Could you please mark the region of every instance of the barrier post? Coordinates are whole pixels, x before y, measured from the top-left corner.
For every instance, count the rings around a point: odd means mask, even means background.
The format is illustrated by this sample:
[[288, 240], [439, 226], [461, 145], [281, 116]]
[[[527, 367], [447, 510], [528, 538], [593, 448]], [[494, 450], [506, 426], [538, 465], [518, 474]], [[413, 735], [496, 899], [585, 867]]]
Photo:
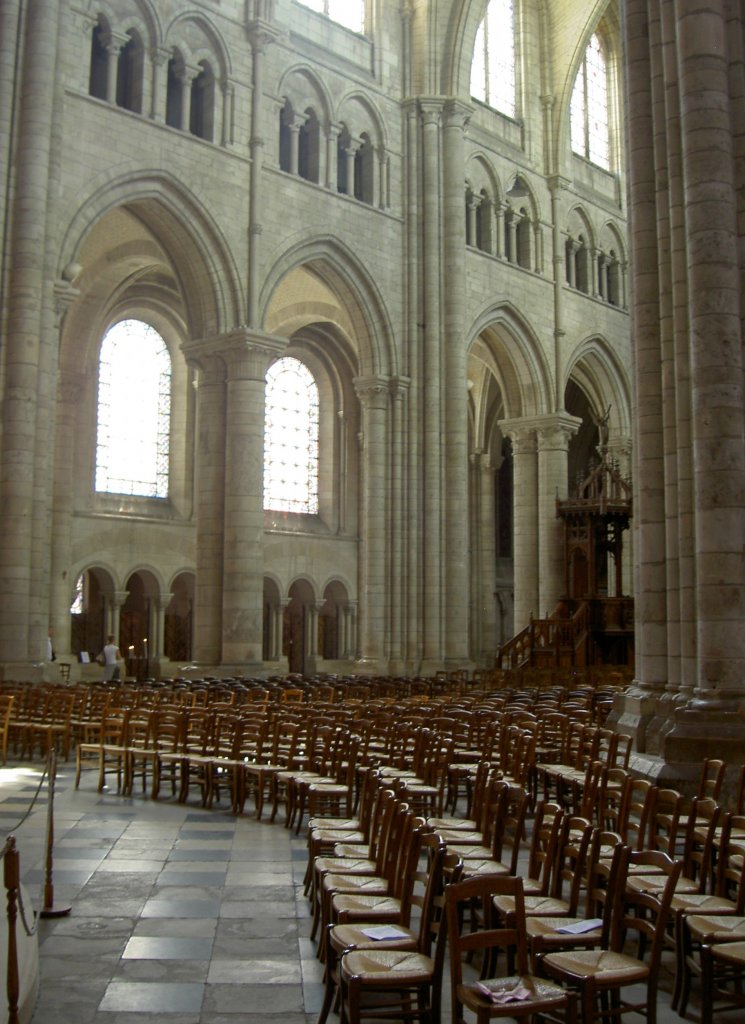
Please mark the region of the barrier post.
[[39, 915], [43, 918], [51, 918], [64, 916], [70, 913], [72, 906], [54, 905], [53, 866], [54, 822], [54, 791], [56, 775], [56, 751], [50, 746], [48, 758], [48, 799], [47, 822], [46, 865], [46, 873], [44, 889], [44, 903]]

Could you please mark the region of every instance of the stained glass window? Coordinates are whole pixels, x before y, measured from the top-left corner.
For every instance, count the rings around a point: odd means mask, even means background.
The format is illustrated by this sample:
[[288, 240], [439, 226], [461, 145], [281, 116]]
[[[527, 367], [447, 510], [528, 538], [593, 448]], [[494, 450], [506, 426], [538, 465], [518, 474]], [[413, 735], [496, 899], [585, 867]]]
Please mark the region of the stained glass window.
[[264, 476], [264, 508], [272, 510], [311, 514], [318, 513], [319, 402], [317, 385], [312, 374], [303, 363], [293, 357], [282, 357], [269, 368], [266, 380]]
[[99, 362], [95, 491], [163, 498], [168, 495], [169, 447], [171, 391], [171, 361], [165, 341], [151, 325], [137, 320], [122, 320], [108, 330], [102, 341]]
[[610, 134], [608, 69], [605, 49], [599, 36], [594, 33], [587, 47], [577, 75], [572, 96], [570, 113], [571, 129], [571, 145], [574, 152], [605, 169], [610, 168]]
[[516, 112], [516, 58], [514, 5], [513, 0], [490, 0], [486, 14], [477, 32], [471, 71], [471, 96], [513, 118]]
[[85, 611], [85, 575], [81, 573], [76, 581], [75, 594], [70, 609], [70, 614], [83, 614]]
[[330, 19], [357, 33], [363, 33], [365, 25], [365, 5], [364, 0], [297, 0], [303, 5], [319, 13], [327, 15]]

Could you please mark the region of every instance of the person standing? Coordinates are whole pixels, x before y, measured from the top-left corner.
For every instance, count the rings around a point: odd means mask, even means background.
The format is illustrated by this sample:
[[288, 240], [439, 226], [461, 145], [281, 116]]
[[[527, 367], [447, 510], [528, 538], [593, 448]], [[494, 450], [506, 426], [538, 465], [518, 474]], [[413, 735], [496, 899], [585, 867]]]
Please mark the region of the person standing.
[[109, 635], [106, 644], [103, 649], [104, 681], [111, 681], [119, 678], [119, 671], [117, 663], [121, 656], [113, 635]]

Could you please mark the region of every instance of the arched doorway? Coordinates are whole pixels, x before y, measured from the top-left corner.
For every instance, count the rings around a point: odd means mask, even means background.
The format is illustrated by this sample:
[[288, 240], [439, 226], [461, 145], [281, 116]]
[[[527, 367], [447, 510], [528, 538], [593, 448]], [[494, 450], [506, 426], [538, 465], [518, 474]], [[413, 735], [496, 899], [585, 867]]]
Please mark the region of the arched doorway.
[[192, 638], [194, 591], [195, 580], [193, 573], [180, 573], [174, 580], [171, 587], [172, 596], [165, 612], [163, 650], [166, 658], [173, 662], [190, 661], [192, 657]]
[[287, 659], [289, 671], [293, 673], [305, 673], [313, 668], [309, 663], [311, 634], [309, 628], [310, 613], [315, 608], [315, 596], [310, 583], [304, 579], [293, 582], [289, 592], [289, 601], [284, 611], [282, 653]]
[[92, 659], [101, 651], [106, 640], [107, 626], [107, 610], [113, 597], [114, 587], [110, 574], [106, 570], [99, 567], [92, 567], [81, 573], [77, 580], [70, 612], [70, 653], [78, 657], [82, 652], [88, 653]]
[[151, 657], [154, 653], [152, 637], [152, 612], [158, 591], [156, 581], [152, 573], [140, 571], [131, 575], [126, 586], [128, 595], [120, 611], [120, 624], [119, 647], [127, 662], [128, 674], [139, 680], [146, 678], [149, 674]]

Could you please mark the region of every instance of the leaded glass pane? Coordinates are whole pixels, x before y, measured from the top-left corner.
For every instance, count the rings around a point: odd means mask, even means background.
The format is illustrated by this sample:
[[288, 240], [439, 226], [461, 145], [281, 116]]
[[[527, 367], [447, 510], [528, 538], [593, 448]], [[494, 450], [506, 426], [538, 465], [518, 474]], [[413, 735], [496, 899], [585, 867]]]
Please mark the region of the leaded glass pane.
[[471, 72], [471, 95], [513, 118], [516, 112], [516, 58], [514, 8], [513, 0], [491, 0], [484, 20], [481, 24], [477, 33]]
[[593, 35], [587, 50], [586, 58], [587, 68], [587, 107], [589, 159], [601, 167], [609, 168], [609, 127], [608, 104], [608, 76], [606, 60], [601, 41], [597, 35]]
[[573, 91], [570, 110], [570, 128], [571, 144], [573, 151], [605, 169], [610, 168], [610, 130], [607, 62], [601, 38], [595, 33], [589, 43], [579, 70]]
[[272, 510], [311, 514], [318, 514], [319, 406], [318, 390], [314, 377], [303, 363], [291, 357], [284, 357], [273, 364], [268, 371], [266, 381], [264, 479], [264, 508]]
[[113, 325], [102, 341], [99, 363], [96, 470], [95, 491], [162, 498], [168, 495], [171, 383], [171, 361], [165, 342], [155, 329], [143, 321], [125, 320]]

